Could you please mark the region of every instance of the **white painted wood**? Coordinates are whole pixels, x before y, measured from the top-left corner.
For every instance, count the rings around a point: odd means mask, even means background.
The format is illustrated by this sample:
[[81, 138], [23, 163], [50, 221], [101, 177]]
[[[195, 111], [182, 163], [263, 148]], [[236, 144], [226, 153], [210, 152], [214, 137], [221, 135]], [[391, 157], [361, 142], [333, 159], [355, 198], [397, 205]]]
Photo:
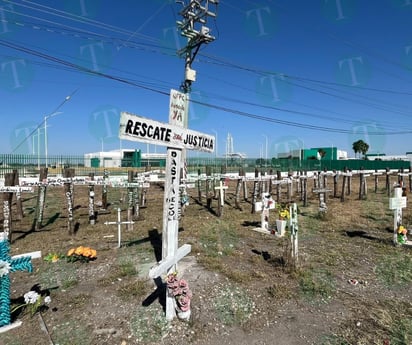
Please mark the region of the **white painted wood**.
[[228, 186], [224, 185], [223, 181], [221, 179], [219, 182], [219, 186], [215, 187], [214, 189], [219, 191], [220, 193], [220, 201], [222, 208], [224, 204], [224, 194], [226, 189], [228, 189]]
[[185, 244], [180, 247], [179, 247], [174, 255], [166, 258], [160, 261], [157, 265], [150, 269], [149, 273], [149, 277], [152, 278], [156, 278], [164, 274], [170, 273], [169, 272], [170, 268], [177, 264], [181, 259], [191, 252], [191, 245], [187, 244]]
[[261, 215], [261, 224], [260, 228], [255, 228], [252, 230], [264, 233], [271, 233], [271, 231], [269, 227], [269, 211], [275, 209], [276, 205], [275, 201], [274, 201], [269, 193], [266, 193], [262, 194], [262, 201], [256, 202], [255, 205], [255, 211], [258, 212], [262, 212]]
[[398, 238], [398, 228], [402, 223], [402, 208], [406, 208], [406, 197], [402, 197], [402, 189], [401, 187], [398, 187], [394, 188], [394, 197], [390, 198], [389, 201], [389, 208], [394, 211], [393, 232], [393, 240], [394, 246], [398, 244], [397, 236]]
[[177, 126], [152, 120], [125, 112], [121, 112], [119, 134], [119, 138], [125, 140], [137, 141], [142, 142], [176, 148], [184, 149], [197, 150], [212, 153], [214, 152], [215, 141], [215, 137], [211, 135], [202, 133]]
[[130, 224], [134, 224], [134, 222], [132, 221], [121, 221], [121, 210], [119, 207], [117, 211], [118, 215], [117, 219], [118, 218], [116, 222], [109, 222], [107, 221], [103, 224], [108, 225], [117, 225], [118, 227], [118, 248], [122, 247], [121, 246], [121, 227], [124, 223], [125, 225]]
[[20, 254], [12, 256], [12, 259], [20, 258], [21, 257], [27, 257], [29, 256], [33, 259], [41, 258], [42, 254], [41, 256], [41, 251], [36, 251], [34, 252], [27, 253], [23, 254]]
[[32, 187], [20, 186], [0, 186], [0, 193], [11, 193], [22, 192], [26, 192], [33, 193], [33, 189]]
[[[187, 129], [187, 119], [188, 95], [172, 89], [170, 98], [169, 117], [169, 125], [124, 112], [121, 112], [119, 132], [119, 138], [159, 145], [167, 146], [167, 157], [166, 161], [163, 211], [162, 244], [162, 260], [158, 267], [149, 273], [149, 277], [156, 277], [163, 273], [170, 273], [176, 270], [177, 262], [191, 251], [191, 246], [186, 244], [178, 249], [179, 208], [180, 204], [179, 189], [181, 168], [184, 168], [185, 150], [190, 149], [214, 153], [215, 140], [214, 136], [209, 135]], [[176, 315], [174, 298], [166, 292], [166, 319], [170, 322]], [[186, 180], [185, 171], [183, 178]]]
[[16, 321], [11, 324], [0, 327], [0, 333], [3, 333], [15, 328], [16, 328], [22, 325], [22, 321], [18, 320]]

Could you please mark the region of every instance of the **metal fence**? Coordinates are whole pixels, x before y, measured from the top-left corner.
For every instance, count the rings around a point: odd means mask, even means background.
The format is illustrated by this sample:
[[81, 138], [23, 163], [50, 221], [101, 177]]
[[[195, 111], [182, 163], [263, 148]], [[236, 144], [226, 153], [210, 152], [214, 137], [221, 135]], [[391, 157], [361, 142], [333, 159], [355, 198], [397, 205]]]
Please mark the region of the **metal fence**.
[[[309, 171], [334, 170], [339, 171], [345, 168], [352, 170], [383, 170], [387, 169], [394, 170], [405, 170], [410, 169], [411, 165], [410, 161], [402, 160], [385, 161], [381, 160], [310, 160], [288, 159], [274, 159], [270, 160], [258, 159], [250, 159], [228, 158], [212, 157], [208, 158], [188, 157], [187, 162], [187, 171], [190, 173], [205, 172], [205, 167], [211, 167], [212, 173], [228, 173], [237, 172], [241, 169], [246, 172], [252, 172], [257, 168], [264, 171]], [[161, 164], [154, 164], [157, 162], [142, 162], [141, 167], [138, 168], [128, 164], [118, 168], [109, 168], [85, 166], [85, 157], [78, 155], [54, 155], [46, 157], [34, 155], [12, 154], [0, 154], [0, 178], [4, 178], [4, 174], [18, 170], [19, 176], [34, 177], [38, 176], [40, 168], [47, 167], [49, 176], [60, 175], [66, 167], [74, 168], [78, 176], [86, 176], [92, 173], [96, 176], [103, 176], [104, 170], [112, 171], [119, 175], [126, 175], [130, 169], [141, 171], [163, 168]]]

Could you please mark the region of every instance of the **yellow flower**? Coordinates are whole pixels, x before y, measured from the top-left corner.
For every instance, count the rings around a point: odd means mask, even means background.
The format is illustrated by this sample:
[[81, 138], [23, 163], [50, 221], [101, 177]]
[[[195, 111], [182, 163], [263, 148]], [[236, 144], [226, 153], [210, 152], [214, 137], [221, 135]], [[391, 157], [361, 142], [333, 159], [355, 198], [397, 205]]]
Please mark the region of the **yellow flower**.
[[398, 233], [401, 234], [402, 234], [406, 235], [407, 231], [405, 227], [401, 225], [400, 225], [398, 229]]

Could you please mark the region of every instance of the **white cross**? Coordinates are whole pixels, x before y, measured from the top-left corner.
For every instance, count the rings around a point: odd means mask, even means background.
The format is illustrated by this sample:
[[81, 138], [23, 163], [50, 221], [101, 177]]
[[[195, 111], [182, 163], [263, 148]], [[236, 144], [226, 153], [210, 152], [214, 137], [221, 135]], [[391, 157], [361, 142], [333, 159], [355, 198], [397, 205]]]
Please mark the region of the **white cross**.
[[398, 242], [397, 239], [397, 234], [398, 228], [402, 223], [402, 208], [406, 208], [407, 198], [404, 196], [402, 196], [402, 189], [401, 187], [398, 187], [394, 188], [394, 197], [390, 198], [389, 201], [389, 208], [394, 211], [394, 222], [393, 229], [394, 233], [393, 236], [393, 241], [396, 246]]
[[264, 193], [262, 196], [262, 201], [258, 202], [255, 203], [255, 209], [257, 212], [261, 211], [261, 226], [262, 227], [253, 229], [254, 230], [260, 232], [266, 233], [270, 233], [269, 224], [269, 210], [274, 209], [275, 209], [276, 204], [269, 193]]
[[132, 221], [121, 221], [121, 210], [122, 209], [118, 208], [118, 218], [117, 222], [107, 222], [107, 221], [103, 224], [107, 225], [111, 225], [115, 224], [118, 225], [118, 248], [122, 247], [121, 246], [121, 225], [124, 224], [134, 224], [134, 222]]
[[[179, 195], [180, 169], [186, 154], [186, 150], [195, 150], [214, 153], [215, 139], [213, 136], [190, 130], [181, 126], [187, 121], [187, 111], [177, 112], [171, 111], [168, 124], [163, 123], [124, 112], [121, 113], [120, 120], [119, 138], [121, 139], [137, 141], [160, 145], [167, 147], [166, 172], [164, 188], [162, 246], [162, 260], [152, 272], [152, 277], [155, 278], [163, 272], [166, 266], [167, 274], [176, 271], [176, 264], [182, 257], [190, 252], [190, 245], [184, 246], [178, 249], [179, 209], [180, 204]], [[171, 321], [176, 315], [174, 304], [174, 297], [166, 293], [166, 320]], [[187, 95], [174, 90], [171, 91], [171, 102], [178, 97], [185, 100], [183, 103], [184, 108], [187, 109], [188, 103]], [[139, 131], [138, 127], [143, 128], [153, 127], [155, 131]]]
[[228, 186], [224, 185], [223, 181], [221, 180], [220, 179], [219, 186], [215, 187], [214, 189], [219, 191], [220, 199], [220, 203], [223, 208], [224, 202], [224, 192], [227, 188], [228, 190]]

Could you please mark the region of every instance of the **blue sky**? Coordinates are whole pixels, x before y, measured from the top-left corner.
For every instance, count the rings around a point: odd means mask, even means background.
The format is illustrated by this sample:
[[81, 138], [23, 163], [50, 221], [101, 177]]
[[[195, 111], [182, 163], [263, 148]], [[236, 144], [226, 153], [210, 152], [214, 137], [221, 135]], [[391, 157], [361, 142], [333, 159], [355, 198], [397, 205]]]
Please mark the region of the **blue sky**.
[[[402, 154], [412, 150], [412, 90], [412, 0], [301, 0], [279, 1], [220, 0], [216, 18], [208, 17], [206, 25], [216, 40], [202, 46], [191, 67], [198, 72], [190, 94], [189, 128], [217, 136], [217, 155], [225, 154], [228, 132], [233, 137], [233, 151], [245, 153], [249, 157], [276, 157], [277, 153], [300, 148], [336, 146], [353, 156], [352, 143], [360, 138], [369, 144], [371, 153]], [[122, 148], [148, 149], [147, 145], [118, 139], [120, 111], [125, 111], [163, 122], [168, 122], [170, 89], [179, 89], [184, 73], [184, 59], [177, 56], [176, 51], [187, 43], [176, 28], [176, 20], [181, 20], [182, 4], [166, 0], [135, 1], [129, 0], [68, 0], [52, 1], [0, 0], [0, 117], [2, 124], [0, 139], [1, 153], [45, 153], [44, 120], [47, 116], [47, 149], [49, 155], [85, 153]], [[164, 148], [150, 145], [149, 152], [163, 152]]]

